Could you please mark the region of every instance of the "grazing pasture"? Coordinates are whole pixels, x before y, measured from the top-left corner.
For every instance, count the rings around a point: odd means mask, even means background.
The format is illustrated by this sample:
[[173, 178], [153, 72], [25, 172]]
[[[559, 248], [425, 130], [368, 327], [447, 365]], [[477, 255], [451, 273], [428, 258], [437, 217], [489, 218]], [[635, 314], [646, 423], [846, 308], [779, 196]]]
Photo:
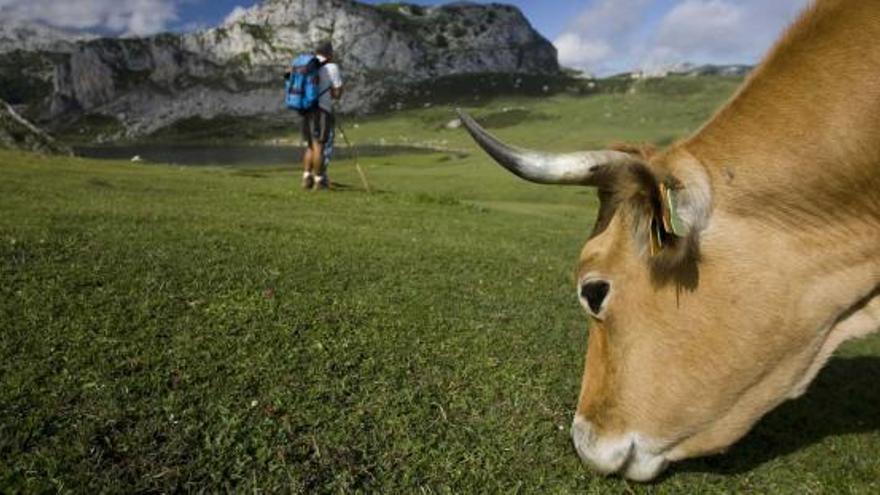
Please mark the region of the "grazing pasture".
[[[451, 107], [432, 107], [352, 122], [349, 136], [359, 142], [402, 144], [440, 140], [454, 152], [362, 159], [376, 194], [364, 194], [351, 160], [334, 163], [331, 177], [342, 186], [330, 194], [298, 191], [298, 175], [288, 167], [200, 169], [47, 157], [0, 150], [0, 492], [158, 492], [187, 491], [451, 493], [878, 493], [880, 478], [880, 337], [847, 344], [802, 398], [775, 410], [727, 454], [674, 465], [658, 482], [645, 486], [596, 476], [580, 465], [568, 433], [580, 385], [587, 330], [574, 290], [574, 263], [594, 221], [597, 202], [592, 190], [527, 185], [494, 166], [471, 146], [463, 131], [444, 128], [454, 116]], [[561, 94], [542, 100], [512, 98], [480, 103], [473, 113], [489, 117], [499, 135], [531, 147], [571, 150], [624, 139], [665, 144], [695, 128], [735, 86], [736, 80], [701, 78], [645, 84], [636, 91], [582, 96]]]

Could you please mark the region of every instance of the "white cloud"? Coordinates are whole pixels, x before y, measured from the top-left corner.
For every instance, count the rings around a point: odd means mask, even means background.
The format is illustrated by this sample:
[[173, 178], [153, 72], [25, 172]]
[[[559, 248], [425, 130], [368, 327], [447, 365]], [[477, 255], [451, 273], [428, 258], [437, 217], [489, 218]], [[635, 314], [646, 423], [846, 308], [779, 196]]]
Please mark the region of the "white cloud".
[[706, 51], [716, 51], [722, 54], [740, 51], [747, 48], [754, 33], [743, 30], [747, 16], [744, 5], [734, 5], [722, 0], [686, 0], [670, 11], [662, 21], [659, 27], [657, 37], [660, 46], [683, 51], [693, 47]]
[[659, 24], [654, 42], [644, 63], [649, 64], [664, 57], [670, 62], [688, 61], [725, 63], [756, 62], [772, 44], [779, 34], [807, 2], [803, 0], [788, 0], [769, 2], [762, 0], [747, 0], [735, 2], [728, 0], [685, 0], [670, 11]]
[[173, 0], [0, 0], [0, 18], [20, 22], [38, 22], [57, 27], [84, 30], [105, 30], [126, 35], [143, 35], [152, 34], [167, 29], [170, 23], [178, 20], [177, 6]]
[[646, 15], [646, 8], [652, 0], [596, 0], [591, 6], [584, 10], [554, 42], [559, 54], [561, 65], [587, 69], [594, 72], [606, 72], [612, 68], [614, 60], [620, 58], [628, 43], [633, 37], [639, 25], [644, 22]]
[[[810, 0], [678, 0], [673, 2], [658, 0], [639, 2], [632, 0], [618, 2], [624, 11], [609, 6], [610, 0], [597, 0], [555, 41], [560, 54], [560, 63], [604, 74], [638, 68], [648, 69], [685, 62], [702, 63], [756, 63], [784, 28]], [[596, 45], [607, 47], [600, 55], [595, 49]], [[618, 28], [609, 30], [609, 23]]]
[[605, 41], [600, 39], [589, 39], [577, 33], [568, 32], [563, 34], [555, 40], [555, 45], [558, 51], [558, 56], [563, 65], [579, 67], [591, 67], [599, 64], [610, 56], [614, 49]]

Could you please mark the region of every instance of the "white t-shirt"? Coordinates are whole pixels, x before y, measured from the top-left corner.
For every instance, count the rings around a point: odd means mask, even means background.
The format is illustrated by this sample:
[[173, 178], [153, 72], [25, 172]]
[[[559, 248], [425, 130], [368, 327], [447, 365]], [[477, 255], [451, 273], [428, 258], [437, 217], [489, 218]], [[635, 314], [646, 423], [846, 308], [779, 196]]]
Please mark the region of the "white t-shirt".
[[[324, 110], [331, 113], [333, 112], [333, 99], [331, 93], [330, 88], [334, 88], [338, 89], [342, 87], [343, 83], [338, 65], [334, 63], [329, 63], [320, 67], [319, 74], [319, 86], [321, 94], [319, 101], [319, 106]], [[318, 59], [323, 62], [327, 59], [319, 55]]]

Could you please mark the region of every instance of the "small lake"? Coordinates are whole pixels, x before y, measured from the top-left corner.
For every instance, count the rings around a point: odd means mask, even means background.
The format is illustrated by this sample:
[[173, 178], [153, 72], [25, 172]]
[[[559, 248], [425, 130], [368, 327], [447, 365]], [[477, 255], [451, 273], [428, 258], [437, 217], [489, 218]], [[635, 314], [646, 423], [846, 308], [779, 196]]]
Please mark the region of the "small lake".
[[[287, 165], [301, 162], [304, 147], [298, 146], [257, 145], [242, 145], [224, 146], [220, 145], [135, 144], [131, 145], [74, 147], [76, 155], [86, 158], [129, 161], [137, 155], [146, 163], [167, 164], [185, 166], [223, 166], [234, 167]], [[429, 154], [437, 151], [431, 149], [407, 146], [389, 146], [368, 145], [352, 147], [337, 147], [334, 152], [334, 159], [353, 158], [356, 151], [361, 157], [376, 157], [409, 154]]]

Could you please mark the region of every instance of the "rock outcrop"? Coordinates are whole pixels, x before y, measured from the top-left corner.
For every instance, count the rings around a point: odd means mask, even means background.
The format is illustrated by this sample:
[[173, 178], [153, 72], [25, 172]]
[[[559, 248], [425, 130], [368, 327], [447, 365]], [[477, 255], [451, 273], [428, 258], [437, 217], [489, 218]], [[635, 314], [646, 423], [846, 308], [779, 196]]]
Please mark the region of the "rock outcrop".
[[214, 28], [182, 35], [164, 34], [146, 38], [104, 39], [77, 42], [72, 50], [22, 49], [0, 54], [0, 97], [25, 107], [28, 117], [63, 126], [92, 115], [118, 122], [121, 137], [148, 134], [182, 119], [279, 114], [282, 110], [281, 76], [292, 55], [315, 47], [323, 38], [332, 40], [346, 78], [347, 92], [341, 106], [347, 112], [369, 111], [390, 91], [421, 84], [446, 76], [482, 73], [559, 73], [555, 47], [534, 30], [519, 10], [511, 6], [457, 3], [434, 8], [397, 4], [371, 6], [349, 0], [267, 0]]
[[0, 148], [24, 150], [50, 154], [72, 154], [70, 149], [56, 141], [50, 136], [19, 115], [13, 108], [4, 101], [0, 100]]
[[7, 23], [0, 22], [0, 53], [6, 53], [17, 50], [24, 50], [28, 51], [43, 50], [55, 52], [69, 52], [76, 48], [76, 42], [94, 39], [97, 36], [87, 34], [68, 31], [39, 24], [22, 24], [18, 22], [12, 21]]
[[749, 65], [736, 64], [732, 65], [720, 65], [708, 64], [698, 65], [686, 62], [663, 66], [661, 66], [630, 73], [628, 75], [634, 79], [650, 79], [667, 77], [671, 75], [697, 77], [706, 76], [742, 77], [747, 75], [752, 71], [754, 67]]

